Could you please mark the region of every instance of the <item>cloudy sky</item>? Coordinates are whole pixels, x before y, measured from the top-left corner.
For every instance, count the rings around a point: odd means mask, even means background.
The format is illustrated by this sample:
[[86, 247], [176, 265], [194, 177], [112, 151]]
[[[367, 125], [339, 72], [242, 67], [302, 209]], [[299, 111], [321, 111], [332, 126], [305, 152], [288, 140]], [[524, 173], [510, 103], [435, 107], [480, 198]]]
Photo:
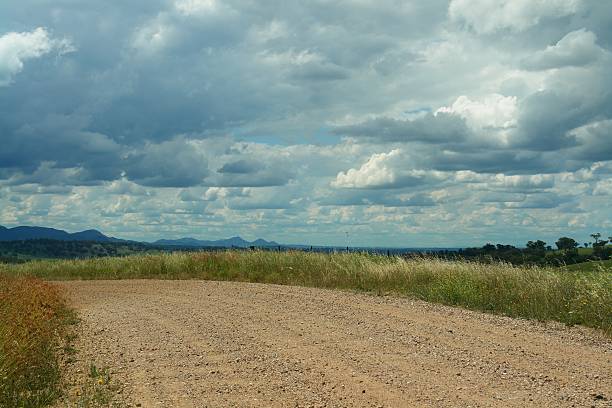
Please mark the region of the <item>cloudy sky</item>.
[[612, 2], [595, 0], [376, 0], [255, 1], [251, 0], [3, 0], [0, 4], [0, 225], [48, 225], [73, 231], [94, 227], [118, 237], [152, 240], [162, 237], [222, 238], [235, 235], [294, 243], [346, 245], [346, 231], [351, 245], [426, 246], [482, 245], [486, 241], [523, 244], [529, 239], [552, 240], [566, 234], [584, 243], [591, 232], [612, 233]]

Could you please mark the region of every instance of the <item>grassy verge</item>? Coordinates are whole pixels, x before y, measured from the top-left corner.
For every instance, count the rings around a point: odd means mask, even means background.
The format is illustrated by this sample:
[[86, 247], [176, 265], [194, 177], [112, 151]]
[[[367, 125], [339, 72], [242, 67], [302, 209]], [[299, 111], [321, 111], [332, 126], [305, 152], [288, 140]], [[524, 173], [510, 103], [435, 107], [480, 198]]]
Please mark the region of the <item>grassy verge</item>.
[[608, 273], [612, 273], [612, 260], [605, 260], [603, 261], [594, 261], [584, 262], [576, 264], [568, 265], [564, 267], [565, 270], [575, 272], [603, 272], [608, 271]]
[[0, 407], [39, 407], [48, 405], [61, 394], [60, 370], [58, 362], [58, 346], [67, 326], [75, 318], [65, 304], [58, 289], [38, 279], [10, 277], [0, 272]]
[[601, 329], [612, 335], [612, 270], [605, 268], [588, 272], [573, 272], [559, 268], [515, 267], [505, 264], [484, 264], [450, 261], [428, 258], [407, 260], [400, 258], [351, 253], [325, 254], [300, 252], [228, 251], [220, 252], [180, 253], [65, 261], [40, 261], [17, 265], [0, 266], [7, 273], [19, 276], [35, 276], [47, 279], [123, 279], [146, 278], [171, 279], [202, 279], [257, 282], [355, 290], [413, 296], [424, 300], [517, 317], [542, 320], [554, 320], [569, 324], [579, 324]]

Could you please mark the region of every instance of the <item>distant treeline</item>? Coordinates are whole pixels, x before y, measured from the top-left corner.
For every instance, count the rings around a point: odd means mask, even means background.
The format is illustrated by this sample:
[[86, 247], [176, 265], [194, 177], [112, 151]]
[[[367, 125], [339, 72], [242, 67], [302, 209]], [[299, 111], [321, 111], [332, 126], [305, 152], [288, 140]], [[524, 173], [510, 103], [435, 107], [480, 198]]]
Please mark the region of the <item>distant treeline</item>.
[[506, 262], [516, 265], [526, 265], [555, 266], [568, 265], [591, 261], [609, 260], [612, 256], [612, 246], [606, 244], [610, 241], [600, 239], [602, 234], [592, 234], [596, 241], [592, 243], [585, 243], [581, 249], [573, 238], [562, 237], [554, 243], [558, 249], [554, 249], [545, 242], [540, 240], [528, 242], [525, 248], [520, 248], [510, 245], [497, 244], [495, 245], [488, 243], [482, 247], [461, 249], [455, 252], [439, 251], [435, 255], [447, 258], [471, 260], [481, 262]]
[[31, 240], [9, 241], [0, 241], [0, 262], [9, 263], [19, 263], [34, 259], [78, 259], [99, 257], [120, 256], [125, 256], [133, 254], [140, 253], [159, 251], [159, 248], [142, 243], [132, 242], [106, 242], [84, 241], [70, 241], [46, 239], [33, 239]]
[[216, 251], [228, 249], [220, 247], [209, 247], [203, 248], [184, 246], [157, 245], [133, 241], [120, 242], [72, 241], [49, 239], [29, 239], [14, 241], [0, 241], [0, 263], [21, 263], [38, 259], [81, 259], [105, 257], [118, 257], [139, 254], [182, 251], [180, 252], [209, 251]]

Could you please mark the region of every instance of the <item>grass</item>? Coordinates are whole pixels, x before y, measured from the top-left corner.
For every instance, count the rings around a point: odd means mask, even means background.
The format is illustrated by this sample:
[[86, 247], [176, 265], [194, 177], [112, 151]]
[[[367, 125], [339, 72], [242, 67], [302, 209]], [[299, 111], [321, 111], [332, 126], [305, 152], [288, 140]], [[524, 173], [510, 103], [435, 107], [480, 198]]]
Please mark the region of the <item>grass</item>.
[[564, 267], [565, 270], [575, 272], [605, 272], [612, 273], [612, 260], [605, 260], [603, 261], [592, 261], [584, 262], [576, 264], [568, 265]]
[[94, 363], [90, 363], [87, 382], [79, 391], [76, 400], [70, 401], [69, 406], [81, 408], [108, 407], [122, 406], [114, 399], [117, 389], [117, 385], [111, 382], [111, 377], [108, 369], [104, 368], [100, 369]]
[[57, 399], [61, 393], [61, 380], [58, 358], [58, 348], [67, 326], [75, 317], [66, 306], [62, 297], [57, 288], [38, 279], [30, 277], [11, 277], [0, 272], [0, 407], [39, 407], [48, 405]]
[[353, 253], [328, 254], [300, 252], [240, 251], [209, 252], [142, 255], [119, 258], [103, 258], [82, 260], [38, 261], [15, 265], [0, 265], [0, 272], [14, 276], [33, 276], [45, 279], [123, 279], [149, 278], [166, 279], [200, 279], [267, 283], [353, 290], [411, 296], [428, 301], [510, 316], [542, 320], [554, 320], [570, 325], [579, 324], [600, 329], [612, 336], [612, 269], [604, 268], [583, 272], [575, 272], [564, 268], [514, 267], [508, 264], [485, 264], [451, 261], [432, 258], [410, 259]]

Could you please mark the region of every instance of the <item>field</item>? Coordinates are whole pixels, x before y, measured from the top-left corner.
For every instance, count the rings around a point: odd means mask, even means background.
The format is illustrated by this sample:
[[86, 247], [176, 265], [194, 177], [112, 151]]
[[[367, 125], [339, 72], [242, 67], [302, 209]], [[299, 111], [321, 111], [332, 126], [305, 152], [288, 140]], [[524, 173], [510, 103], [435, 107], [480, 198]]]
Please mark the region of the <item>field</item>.
[[57, 260], [37, 261], [15, 265], [0, 265], [0, 272], [13, 276], [30, 276], [50, 280], [135, 279], [197, 279], [251, 282], [363, 291], [375, 293], [409, 296], [428, 301], [510, 316], [542, 320], [554, 320], [571, 325], [578, 324], [601, 329], [608, 334], [612, 333], [612, 272], [607, 264], [589, 271], [534, 267], [515, 267], [505, 264], [484, 264], [440, 260], [433, 258], [408, 259], [353, 253], [324, 254], [303, 252], [237, 251], [140, 255], [116, 258], [100, 258], [81, 260]]

